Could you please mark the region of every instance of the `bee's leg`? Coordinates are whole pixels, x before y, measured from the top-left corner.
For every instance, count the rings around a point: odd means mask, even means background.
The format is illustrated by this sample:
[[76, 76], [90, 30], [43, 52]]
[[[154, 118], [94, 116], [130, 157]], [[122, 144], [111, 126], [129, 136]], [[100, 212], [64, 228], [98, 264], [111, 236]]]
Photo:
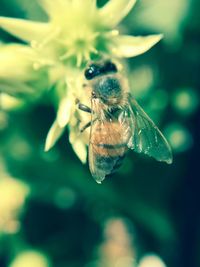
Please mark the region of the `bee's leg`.
[[82, 132], [92, 125], [97, 119], [97, 118], [93, 120], [84, 125], [80, 130], [80, 132]]
[[80, 130], [81, 133], [85, 131], [87, 128], [91, 126], [91, 121], [89, 122], [83, 126]]
[[92, 112], [91, 108], [81, 103], [78, 103], [78, 107], [79, 109], [88, 113], [92, 113]]

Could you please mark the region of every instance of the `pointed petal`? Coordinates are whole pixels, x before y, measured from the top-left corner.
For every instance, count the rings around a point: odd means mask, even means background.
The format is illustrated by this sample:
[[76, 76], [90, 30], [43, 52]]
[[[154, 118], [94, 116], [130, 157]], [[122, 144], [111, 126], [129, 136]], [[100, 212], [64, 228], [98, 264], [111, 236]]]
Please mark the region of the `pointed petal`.
[[112, 45], [110, 48], [113, 54], [118, 57], [133, 57], [144, 53], [147, 51], [163, 38], [163, 36], [162, 34], [158, 34], [156, 35], [150, 35], [145, 37], [139, 36], [138, 37], [132, 36], [118, 36], [113, 38], [114, 43]]
[[44, 149], [46, 152], [52, 148], [60, 137], [64, 131], [64, 128], [59, 127], [59, 126], [56, 120], [55, 121], [51, 127], [47, 135], [46, 141], [45, 144], [45, 149]]
[[66, 9], [69, 9], [71, 1], [69, 0], [56, 0], [58, 1], [52, 0], [39, 0], [39, 3], [45, 12], [46, 12], [50, 19], [56, 18], [57, 16], [59, 17], [64, 12], [68, 10]]
[[52, 16], [54, 11], [56, 10], [57, 12], [57, 7], [60, 6], [60, 2], [61, 2], [63, 1], [61, 0], [62, 1], [58, 1], [60, 0], [56, 1], [58, 4], [56, 4], [55, 5], [55, 1], [50, 0], [39, 0], [39, 3], [43, 9], [50, 17]]
[[35, 72], [32, 67], [32, 63], [28, 56], [27, 55], [32, 54], [32, 49], [29, 47], [24, 45], [16, 44], [11, 44], [7, 45], [4, 45], [0, 46], [0, 80], [7, 80], [10, 82], [14, 80], [23, 82], [29, 80], [35, 76]]
[[[23, 107], [24, 105], [25, 107], [25, 100], [20, 98], [17, 98], [8, 94], [4, 93], [1, 93], [0, 96], [0, 100], [1, 104], [0, 109], [1, 109], [0, 111], [8, 111], [15, 110]], [[1, 87], [0, 89], [1, 91]], [[1, 112], [0, 113], [1, 115]]]
[[77, 139], [72, 143], [71, 142], [72, 146], [72, 147], [74, 151], [83, 164], [85, 164], [87, 160], [87, 148], [85, 144], [81, 140]]
[[85, 164], [87, 160], [87, 149], [85, 144], [79, 140], [75, 141], [77, 142], [74, 142], [72, 146], [74, 151], [75, 151], [76, 154], [83, 164]]
[[[10, 80], [1, 80], [0, 78], [0, 92], [3, 92], [9, 95], [16, 97], [22, 97], [34, 94], [35, 91], [34, 88], [22, 82], [14, 81]], [[0, 98], [1, 100], [1, 95]]]
[[95, 7], [96, 5], [96, 0], [83, 0], [85, 1], [81, 0], [74, 0], [72, 1], [75, 7], [76, 6], [80, 6], [81, 4], [88, 5], [91, 7]]
[[33, 40], [37, 40], [36, 41], [40, 40], [50, 32], [51, 28], [49, 23], [45, 23], [39, 22], [29, 21], [21, 19], [10, 18], [4, 17], [0, 17], [0, 28], [1, 28], [20, 39], [24, 41], [29, 42]]
[[121, 20], [128, 14], [135, 4], [136, 2], [136, 0], [109, 0], [108, 3], [103, 6], [100, 10], [100, 15], [103, 16], [103, 21], [105, 21], [108, 26], [113, 27], [120, 23]]
[[64, 127], [68, 124], [71, 114], [73, 104], [72, 106], [72, 99], [68, 96], [61, 100], [61, 101], [59, 105], [59, 107], [57, 115], [57, 120], [59, 127], [63, 128]]
[[71, 123], [70, 127], [69, 136], [69, 141], [71, 144], [74, 151], [83, 164], [85, 164], [87, 160], [87, 146], [82, 137], [79, 133], [81, 133], [78, 131], [81, 131], [77, 128], [77, 124], [74, 128]]

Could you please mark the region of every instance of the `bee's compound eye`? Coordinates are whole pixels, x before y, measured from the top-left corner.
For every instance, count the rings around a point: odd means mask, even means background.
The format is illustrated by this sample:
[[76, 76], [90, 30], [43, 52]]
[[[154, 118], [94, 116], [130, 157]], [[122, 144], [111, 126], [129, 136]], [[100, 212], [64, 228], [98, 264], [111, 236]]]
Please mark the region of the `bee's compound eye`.
[[115, 64], [112, 62], [111, 61], [107, 61], [105, 64], [104, 68], [105, 70], [105, 72], [117, 72], [117, 68]]
[[86, 79], [89, 80], [93, 79], [95, 77], [100, 74], [100, 69], [95, 65], [93, 64], [89, 66], [90, 67], [86, 69], [84, 74]]

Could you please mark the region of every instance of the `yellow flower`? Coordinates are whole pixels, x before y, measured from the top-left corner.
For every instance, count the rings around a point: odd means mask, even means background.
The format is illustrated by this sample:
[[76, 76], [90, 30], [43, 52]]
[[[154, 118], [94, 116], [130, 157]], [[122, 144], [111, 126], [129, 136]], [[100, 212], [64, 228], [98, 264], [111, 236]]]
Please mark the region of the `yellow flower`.
[[70, 134], [70, 140], [76, 153], [83, 163], [86, 161], [86, 151], [87, 137], [82, 136], [80, 139], [78, 124], [79, 120], [87, 120], [86, 116], [83, 118], [75, 108], [75, 102], [77, 98], [83, 102], [88, 101], [84, 95], [82, 88], [83, 80], [82, 72], [88, 61], [106, 57], [117, 59], [132, 57], [142, 54], [148, 50], [162, 38], [161, 34], [152, 35], [144, 37], [138, 36], [120, 35], [117, 26], [131, 10], [135, 4], [137, 0], [110, 0], [102, 7], [98, 9], [96, 0], [38, 0], [41, 6], [48, 16], [48, 22], [36, 22], [19, 19], [0, 17], [0, 27], [17, 37], [26, 42], [29, 47], [32, 51], [29, 58], [32, 63], [35, 70], [43, 68], [48, 69], [48, 77], [51, 85], [54, 85], [55, 89], [58, 109], [56, 119], [49, 131], [46, 142], [45, 149], [47, 151], [54, 145], [63, 132], [66, 125], [69, 124]]
[[45, 68], [41, 68], [38, 70], [33, 69], [33, 64], [30, 58], [34, 56], [32, 49], [26, 45], [14, 44], [5, 45], [7, 44], [1, 44], [0, 47], [0, 88], [1, 96], [0, 94], [1, 102], [1, 108], [4, 110], [8, 110], [16, 107], [17, 108], [27, 103], [41, 96], [42, 92], [44, 92], [44, 89], [48, 87], [48, 73]]

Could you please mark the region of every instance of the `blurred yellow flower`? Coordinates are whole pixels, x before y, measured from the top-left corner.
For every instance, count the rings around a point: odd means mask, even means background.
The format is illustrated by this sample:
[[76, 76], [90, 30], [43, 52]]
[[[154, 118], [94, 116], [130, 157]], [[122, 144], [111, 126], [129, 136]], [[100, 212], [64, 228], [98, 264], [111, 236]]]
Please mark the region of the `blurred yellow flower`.
[[[18, 215], [24, 203], [26, 198], [28, 195], [30, 190], [28, 186], [22, 182], [11, 177], [6, 173], [2, 172], [1, 174], [0, 187], [0, 199], [1, 197], [0, 206], [0, 232], [11, 233], [15, 232], [19, 229]], [[1, 163], [0, 166], [2, 167]]]
[[24, 251], [18, 254], [14, 260], [13, 260], [9, 266], [10, 267], [50, 267], [51, 265], [50, 261], [49, 260], [46, 255], [45, 255], [38, 251], [32, 250], [26, 250], [28, 251]]

